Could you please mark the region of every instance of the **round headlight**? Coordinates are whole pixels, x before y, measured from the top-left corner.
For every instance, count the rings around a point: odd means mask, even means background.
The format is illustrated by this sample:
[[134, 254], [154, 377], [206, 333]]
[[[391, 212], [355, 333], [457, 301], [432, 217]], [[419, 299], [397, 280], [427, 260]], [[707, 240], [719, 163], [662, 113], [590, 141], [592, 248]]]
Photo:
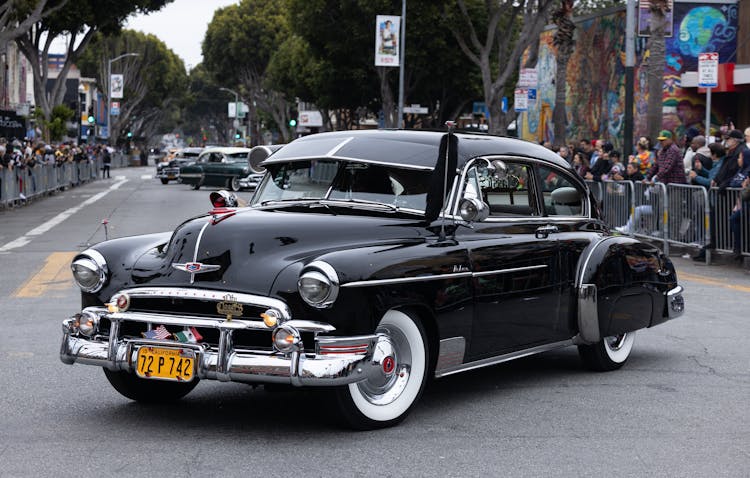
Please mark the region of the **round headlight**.
[[82, 254], [71, 265], [73, 276], [76, 283], [83, 291], [92, 293], [99, 291], [104, 284], [107, 274], [107, 268], [103, 256], [95, 251], [87, 251]]
[[298, 291], [305, 302], [314, 307], [319, 308], [326, 308], [331, 306], [335, 301], [338, 294], [339, 282], [338, 277], [333, 267], [326, 263], [320, 261], [316, 261], [308, 265], [303, 271], [298, 281]]

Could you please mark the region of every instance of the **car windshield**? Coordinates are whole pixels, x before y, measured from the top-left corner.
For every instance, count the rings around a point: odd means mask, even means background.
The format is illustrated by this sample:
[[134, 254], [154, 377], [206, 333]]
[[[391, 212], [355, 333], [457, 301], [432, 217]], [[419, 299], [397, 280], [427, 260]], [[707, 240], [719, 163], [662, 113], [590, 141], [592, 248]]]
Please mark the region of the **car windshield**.
[[314, 200], [347, 201], [355, 202], [359, 201], [385, 204], [398, 207], [423, 211], [430, 182], [431, 171], [398, 168], [391, 166], [332, 160], [310, 160], [268, 165], [269, 175], [254, 198], [254, 204], [264, 204], [277, 201]]
[[248, 153], [246, 152], [238, 152], [240, 153], [235, 153], [227, 154], [226, 157], [226, 162], [246, 162], [248, 159]]

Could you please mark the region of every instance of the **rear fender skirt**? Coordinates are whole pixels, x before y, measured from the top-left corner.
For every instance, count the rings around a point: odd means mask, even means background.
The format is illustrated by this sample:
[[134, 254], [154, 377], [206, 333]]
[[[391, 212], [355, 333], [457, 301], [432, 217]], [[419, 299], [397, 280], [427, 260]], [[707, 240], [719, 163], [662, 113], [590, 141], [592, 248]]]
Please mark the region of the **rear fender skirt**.
[[598, 295], [597, 286], [593, 283], [595, 275], [602, 258], [606, 254], [608, 247], [616, 238], [612, 237], [604, 237], [601, 241], [593, 243], [585, 250], [580, 259], [576, 279], [575, 289], [577, 297], [577, 315], [578, 335], [574, 338], [574, 342], [580, 344], [591, 344], [599, 342], [601, 338], [599, 323], [598, 303], [597, 299]]

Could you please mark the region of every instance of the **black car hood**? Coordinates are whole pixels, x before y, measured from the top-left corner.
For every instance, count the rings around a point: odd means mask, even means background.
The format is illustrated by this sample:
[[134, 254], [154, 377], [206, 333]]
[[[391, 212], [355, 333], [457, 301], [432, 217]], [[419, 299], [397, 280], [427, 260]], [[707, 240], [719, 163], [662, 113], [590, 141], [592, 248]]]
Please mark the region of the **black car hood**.
[[[307, 262], [328, 251], [380, 245], [422, 242], [429, 233], [422, 222], [400, 218], [334, 215], [330, 211], [308, 212], [269, 211], [250, 209], [237, 209], [225, 213], [198, 217], [184, 223], [175, 230], [166, 249], [153, 250], [140, 257], [131, 273], [134, 285], [193, 287], [239, 291], [264, 295], [269, 294], [276, 276], [289, 265], [299, 261]], [[221, 266], [218, 270], [192, 274], [174, 267], [193, 262]]]

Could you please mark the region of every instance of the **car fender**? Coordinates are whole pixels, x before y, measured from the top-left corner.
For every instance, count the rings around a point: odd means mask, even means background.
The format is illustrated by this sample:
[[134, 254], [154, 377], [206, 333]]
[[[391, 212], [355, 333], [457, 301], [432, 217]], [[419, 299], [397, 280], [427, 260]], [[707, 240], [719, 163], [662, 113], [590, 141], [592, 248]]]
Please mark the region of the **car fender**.
[[588, 344], [599, 342], [602, 338], [651, 326], [662, 321], [664, 295], [668, 289], [666, 278], [674, 274], [665, 274], [664, 267], [665, 262], [659, 250], [651, 245], [626, 236], [602, 236], [599, 241], [592, 242], [580, 257], [576, 278], [578, 342]]

